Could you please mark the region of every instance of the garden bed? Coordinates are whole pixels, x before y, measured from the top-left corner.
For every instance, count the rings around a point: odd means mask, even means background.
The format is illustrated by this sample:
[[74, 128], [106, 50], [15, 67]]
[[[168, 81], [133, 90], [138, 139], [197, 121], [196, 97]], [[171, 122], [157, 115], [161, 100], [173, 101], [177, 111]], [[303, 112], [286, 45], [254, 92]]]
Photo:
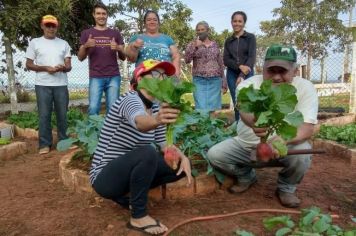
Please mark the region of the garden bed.
[[[222, 187], [216, 180], [214, 176], [209, 176], [203, 173], [198, 176], [193, 178], [193, 182], [190, 186], [186, 186], [187, 182], [186, 177], [176, 182], [167, 184], [164, 186], [158, 187], [150, 191], [149, 196], [152, 199], [157, 201], [164, 199], [181, 199], [192, 198], [198, 195], [206, 195], [215, 191], [221, 188], [232, 184], [231, 180], [227, 179]], [[94, 191], [90, 184], [88, 175], [87, 171], [82, 170], [77, 168], [72, 168], [70, 164], [72, 158], [76, 151], [72, 151], [65, 154], [61, 159], [59, 163], [59, 174], [63, 184], [71, 190], [78, 193], [84, 193], [93, 194]]]

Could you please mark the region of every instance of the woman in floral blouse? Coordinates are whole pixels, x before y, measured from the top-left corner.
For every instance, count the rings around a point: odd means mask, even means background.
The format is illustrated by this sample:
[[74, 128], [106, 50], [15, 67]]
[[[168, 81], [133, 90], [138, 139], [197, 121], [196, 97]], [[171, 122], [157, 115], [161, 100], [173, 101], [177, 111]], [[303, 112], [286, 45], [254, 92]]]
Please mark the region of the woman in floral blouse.
[[193, 66], [192, 71], [193, 79], [196, 89], [194, 93], [195, 109], [210, 111], [221, 109], [221, 92], [226, 93], [227, 89], [227, 85], [224, 74], [224, 67], [221, 53], [217, 43], [209, 39], [209, 33], [210, 29], [208, 23], [203, 20], [196, 25], [197, 38], [188, 44], [185, 51], [185, 62], [189, 63], [193, 60]]

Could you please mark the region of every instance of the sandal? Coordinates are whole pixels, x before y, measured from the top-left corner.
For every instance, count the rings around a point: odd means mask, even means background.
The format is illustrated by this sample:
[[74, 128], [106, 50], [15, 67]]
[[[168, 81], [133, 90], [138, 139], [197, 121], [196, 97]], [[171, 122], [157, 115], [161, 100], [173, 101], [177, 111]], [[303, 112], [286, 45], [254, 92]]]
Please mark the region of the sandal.
[[134, 226], [130, 223], [130, 221], [126, 224], [127, 228], [141, 232], [147, 235], [162, 235], [164, 232], [156, 234], [148, 232], [148, 231], [145, 230], [156, 227], [161, 227], [159, 220], [156, 219], [156, 224], [148, 225], [140, 227]]

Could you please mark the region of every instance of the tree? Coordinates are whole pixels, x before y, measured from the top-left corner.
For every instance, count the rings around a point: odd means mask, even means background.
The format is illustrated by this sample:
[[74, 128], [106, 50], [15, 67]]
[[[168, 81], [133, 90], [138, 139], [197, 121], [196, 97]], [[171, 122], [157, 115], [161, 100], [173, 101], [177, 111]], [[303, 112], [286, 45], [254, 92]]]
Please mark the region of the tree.
[[307, 78], [310, 79], [310, 70], [311, 58], [320, 59], [326, 57], [330, 48], [333, 52], [342, 51], [349, 37], [349, 30], [343, 25], [341, 20], [338, 19], [338, 15], [347, 11], [354, 2], [354, 0], [323, 0], [319, 1], [315, 0], [281, 0], [282, 7], [273, 9], [273, 12], [277, 19], [261, 22], [261, 29], [268, 37], [284, 35], [283, 43], [292, 44], [302, 51], [302, 53], [307, 55]]
[[3, 39], [6, 55], [6, 60], [8, 76], [8, 81], [11, 97], [11, 101], [12, 113], [18, 113], [16, 102], [17, 104], [16, 93], [14, 88], [15, 80], [15, 70], [13, 64], [12, 54], [13, 52], [12, 45], [15, 45], [18, 49], [23, 50], [26, 48], [30, 39], [42, 35], [42, 31], [39, 24], [43, 15], [50, 14], [54, 15], [58, 18], [60, 25], [58, 35], [69, 42], [74, 52], [76, 52], [79, 44], [78, 40], [80, 32], [83, 28], [88, 27], [93, 21], [91, 14], [94, 3], [94, 0], [63, 0], [59, 1], [55, 0], [0, 0], [0, 31], [4, 34]]
[[161, 28], [162, 33], [169, 35], [174, 39], [176, 43], [178, 48], [182, 51], [186, 46], [193, 38], [195, 34], [195, 32], [189, 24], [192, 20], [192, 10], [187, 7], [187, 6], [180, 2], [174, 2], [174, 11], [164, 12], [163, 17]]
[[255, 74], [261, 74], [262, 72], [265, 56], [267, 49], [270, 45], [275, 44], [279, 44], [283, 43], [283, 39], [284, 37], [280, 35], [278, 36], [269, 37], [262, 35], [256, 35], [256, 57], [255, 70]]
[[110, 14], [114, 16], [117, 14], [122, 15], [128, 18], [135, 23], [135, 28], [132, 29], [133, 31], [141, 33], [143, 32], [144, 26], [143, 16], [147, 10], [152, 10], [156, 11], [163, 10], [168, 12], [173, 10], [173, 5], [176, 0], [118, 0], [114, 1], [114, 0], [109, 4]]

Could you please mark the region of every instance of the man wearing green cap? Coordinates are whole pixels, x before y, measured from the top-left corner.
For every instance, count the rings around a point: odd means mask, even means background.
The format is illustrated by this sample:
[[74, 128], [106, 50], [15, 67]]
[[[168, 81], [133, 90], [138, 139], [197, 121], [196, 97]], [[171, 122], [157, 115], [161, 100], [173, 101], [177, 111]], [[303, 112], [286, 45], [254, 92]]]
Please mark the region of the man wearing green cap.
[[[314, 125], [317, 124], [318, 98], [315, 88], [311, 82], [300, 77], [296, 76], [297, 72], [297, 56], [295, 51], [291, 46], [273, 45], [268, 48], [265, 58], [263, 70], [263, 74], [254, 76], [249, 79], [244, 81], [238, 86], [238, 90], [251, 85], [257, 90], [264, 80], [270, 79], [276, 85], [286, 83], [293, 85], [297, 91], [296, 93], [298, 101], [296, 106], [296, 110], [302, 112], [304, 119], [304, 123], [298, 127], [297, 134], [295, 138], [286, 142], [288, 149], [310, 149], [311, 147], [307, 140], [312, 136], [314, 129]], [[256, 120], [253, 114], [241, 112], [241, 118], [237, 125], [237, 130], [238, 136], [224, 141], [214, 146], [209, 150], [207, 155], [211, 165], [226, 173], [237, 177], [237, 181], [233, 186], [229, 188], [229, 192], [235, 194], [239, 194], [247, 190], [257, 182], [256, 173], [255, 169], [247, 165], [251, 160], [251, 151], [255, 149], [257, 144], [260, 142], [260, 138], [266, 136], [266, 128], [257, 128], [254, 124]], [[307, 154], [300, 155], [288, 156], [278, 159], [283, 168], [279, 173], [278, 177], [276, 194], [282, 205], [286, 207], [299, 207], [300, 203], [300, 199], [295, 195], [296, 190], [296, 186], [300, 183], [311, 163], [311, 155]]]

